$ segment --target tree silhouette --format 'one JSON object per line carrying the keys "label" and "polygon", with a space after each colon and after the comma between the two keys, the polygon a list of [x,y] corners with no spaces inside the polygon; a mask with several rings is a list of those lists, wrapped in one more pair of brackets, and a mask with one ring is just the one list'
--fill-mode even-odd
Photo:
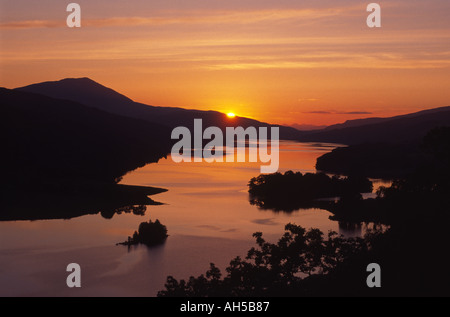
{"label": "tree silhouette", "polygon": [[283,174],[279,173],[269,174],[262,174],[251,179],[248,184],[250,197],[250,203],[257,206],[262,209],[270,209],[277,211],[291,212],[303,208],[320,207],[324,204],[316,201],[322,198],[344,197],[355,199],[362,198],[360,193],[367,192],[371,192],[373,187],[372,182],[363,177],[353,176],[346,177],[334,176],[331,177],[325,174],[321,173],[314,174],[310,173],[303,174],[299,172],[288,171]]}
{"label": "tree silhouette", "polygon": [[182,280],[178,281],[171,276],[168,277],[165,285],[166,289],[159,292],[158,296],[264,296],[277,296],[291,292],[301,286],[304,278],[315,274],[326,275],[339,264],[357,254],[369,248],[364,239],[358,238],[345,239],[330,231],[326,239],[319,229],[306,230],[300,226],[290,223],[285,226],[286,231],[276,244],[265,241],[261,232],[253,233],[257,246],[250,249],[244,260],[238,257],[232,260],[226,270],[227,274],[222,280],[220,271],[212,262],[208,271],[196,278],[190,277],[188,281]]}
{"label": "tree silhouette", "polygon": [[155,246],[164,243],[168,236],[167,234],[167,230],[166,226],[162,225],[158,219],[154,222],[150,221],[148,222],[142,222],[139,226],[138,231],[135,231],[132,237],[128,237],[128,240],[117,244],[126,245],[144,244],[148,246]]}

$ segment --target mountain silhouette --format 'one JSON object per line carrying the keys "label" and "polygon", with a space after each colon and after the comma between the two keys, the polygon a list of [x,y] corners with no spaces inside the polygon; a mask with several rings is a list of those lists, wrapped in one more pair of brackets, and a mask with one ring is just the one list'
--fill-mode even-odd
{"label": "mountain silhouette", "polygon": [[0,145],[2,154],[0,158],[0,171],[2,178],[0,185],[0,196],[2,203],[0,214],[0,221],[7,220],[65,219],[88,214],[100,213],[105,217],[110,218],[116,213],[136,211],[135,206],[158,204],[147,196],[166,191],[158,188],[122,185],[116,184],[125,173],[151,162],[156,162],[170,152],[170,145],[166,141],[170,136],[170,129],[164,126],[106,112],[71,101],[52,98],[37,94],[0,88]]}
{"label": "mountain silhouette", "polygon": [[71,101],[52,98],[37,94],[0,88],[0,96],[2,164],[2,176],[10,183],[21,184],[42,179],[75,179],[113,182],[127,172],[147,163],[156,161],[170,152],[170,147],[165,140],[170,137],[170,130],[164,126],[109,113]]}
{"label": "mountain silhouette", "polygon": [[386,122],[392,120],[404,118],[412,118],[417,117],[428,114],[437,113],[443,111],[449,111],[450,107],[440,107],[438,108],[430,109],[404,115],[400,115],[392,117],[374,117],[359,119],[348,120],[343,123],[335,124],[324,128],[323,130],[331,130],[352,127],[356,127],[366,125],[379,123]]}
{"label": "mountain silhouette", "polygon": [[321,171],[338,174],[355,175],[377,178],[387,178],[391,179],[405,176],[413,172],[420,166],[424,165],[427,160],[427,155],[422,151],[421,146],[423,139],[431,130],[441,127],[450,126],[450,107],[442,107],[389,118],[373,118],[356,120],[339,125],[331,126],[324,130],[312,133],[300,139],[305,141],[312,140],[347,144],[349,147],[341,147],[323,155],[317,159],[316,168]]}
{"label": "mountain silhouette", "polygon": [[[61,80],[39,83],[14,89],[20,91],[37,93],[54,98],[70,100],[108,112],[164,125],[172,129],[178,126],[184,126],[189,128],[193,128],[194,119],[203,119],[203,127],[212,126],[216,126],[220,128],[224,131],[225,127],[232,127],[241,126],[245,128],[252,126],[255,127],[267,127],[276,126],[248,118],[236,117],[231,120],[223,113],[212,111],[193,110],[175,107],[160,107],[148,105],[136,102],[123,95],[88,78],[69,78]],[[291,127],[284,126],[280,126],[280,139],[295,140],[303,133]]]}
{"label": "mountain silhouette", "polygon": [[302,124],[292,124],[290,126],[300,131],[307,131],[322,130],[328,127],[329,126],[324,125],[320,125]]}
{"label": "mountain silhouette", "polygon": [[370,143],[404,144],[417,143],[432,129],[436,127],[450,125],[450,107],[442,107],[399,116],[386,118],[370,118],[347,121],[346,123],[330,126],[322,130],[311,131],[299,136],[298,140],[308,142],[324,142],[337,143],[349,145],[356,145]]}

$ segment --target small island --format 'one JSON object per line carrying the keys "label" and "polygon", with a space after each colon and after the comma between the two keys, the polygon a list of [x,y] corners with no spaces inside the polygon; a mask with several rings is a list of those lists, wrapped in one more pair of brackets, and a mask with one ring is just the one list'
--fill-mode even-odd
{"label": "small island", "polygon": [[132,237],[128,237],[127,241],[116,244],[119,245],[126,245],[128,246],[140,244],[144,244],[150,247],[153,246],[159,245],[164,243],[168,236],[167,233],[167,229],[165,225],[161,224],[158,219],[154,222],[150,221],[148,222],[142,222],[139,226],[138,231],[135,231]]}
{"label": "small island", "polygon": [[335,198],[357,199],[361,198],[361,193],[370,193],[373,189],[373,185],[371,181],[364,177],[352,176],[345,177],[335,176],[329,176],[323,173],[309,173],[303,174],[299,172],[288,171],[283,174],[279,173],[269,174],[262,174],[251,179],[248,184],[250,197],[250,203],[257,206],[262,209],[270,209],[276,211],[290,212],[303,208],[323,207],[323,200]]}

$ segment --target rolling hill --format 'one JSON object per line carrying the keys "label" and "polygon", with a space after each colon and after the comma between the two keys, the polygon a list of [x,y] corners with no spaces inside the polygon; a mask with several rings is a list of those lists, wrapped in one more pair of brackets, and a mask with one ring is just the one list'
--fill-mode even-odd
{"label": "rolling hill", "polygon": [[[274,125],[247,118],[241,117],[236,117],[231,120],[224,114],[216,111],[207,111],[195,110],[173,107],[160,107],[147,105],[136,102],[123,95],[88,78],[70,78],[61,80],[39,83],[15,89],[18,91],[31,92],[48,96],[53,98],[64,99],[78,102],[82,104],[108,112],[128,117],[141,119],[152,123],[156,123],[164,125],[170,128],[181,126],[192,128],[194,119],[203,119],[203,126],[216,126],[220,128],[241,126],[245,128],[250,126],[257,127],[265,126],[269,127]],[[280,126],[280,139],[295,140],[303,133],[291,127]]]}
{"label": "rolling hill", "polygon": [[450,107],[443,107],[400,116],[385,118],[371,118],[347,121],[346,123],[330,126],[324,129],[315,131],[310,131],[300,136],[297,140],[308,142],[326,142],[352,145],[356,145],[368,143],[379,143],[400,144],[417,143],[432,129],[436,127],[450,125]]}
{"label": "rolling hill", "polygon": [[64,180],[89,180],[107,182],[113,182],[127,172],[147,163],[156,161],[170,151],[169,145],[165,140],[170,137],[170,131],[167,127],[109,113],[71,101],[52,98],[37,94],[0,88],[0,106],[1,134],[0,139],[2,151],[1,162],[2,176],[9,183],[23,184],[51,179]]}

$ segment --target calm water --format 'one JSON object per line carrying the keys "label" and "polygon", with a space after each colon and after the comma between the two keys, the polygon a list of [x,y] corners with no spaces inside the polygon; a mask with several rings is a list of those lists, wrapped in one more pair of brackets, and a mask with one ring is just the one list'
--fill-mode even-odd
{"label": "calm water", "polygon": [[[289,214],[260,210],[249,204],[246,186],[251,177],[259,175],[260,163],[175,163],[169,158],[134,171],[125,176],[122,184],[145,185],[168,188],[168,192],[151,197],[155,200],[165,204],[160,206],[149,206],[144,217],[131,214],[114,215],[113,219],[105,219],[99,215],[90,215],[68,220],[0,222],[0,296],[155,296],[158,290],[163,289],[166,278],[169,274],[178,279],[204,273],[212,261],[223,270],[232,258],[246,255],[246,251],[255,244],[251,234],[257,231],[263,232],[266,239],[275,242],[283,233],[285,224],[292,222],[307,228],[316,227],[325,232],[333,230],[348,236],[364,234],[365,226],[350,227],[328,220],[330,212],[315,209],[301,210]],[[335,148],[334,144],[320,144],[280,142],[280,172],[290,170],[314,173],[315,158]],[[117,242],[123,241],[137,229],[140,222],[158,219],[167,226],[170,235],[165,244],[157,248],[116,246]],[[66,265],[73,262],[80,264],[82,269],[82,288],[70,290],[66,285]]]}

